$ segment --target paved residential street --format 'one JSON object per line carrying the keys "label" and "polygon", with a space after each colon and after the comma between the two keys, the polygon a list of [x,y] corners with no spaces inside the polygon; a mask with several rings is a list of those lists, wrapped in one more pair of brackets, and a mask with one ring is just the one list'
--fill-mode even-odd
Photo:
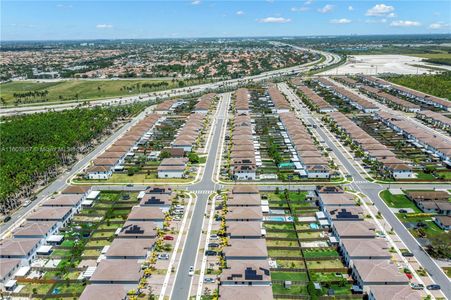
{"label": "paved residential street", "polygon": [[197,255],[199,242],[201,236],[203,220],[209,194],[199,193],[199,191],[216,191],[217,185],[212,180],[215,169],[219,160],[220,153],[219,148],[221,141],[222,131],[231,97],[230,93],[221,95],[217,114],[214,118],[212,126],[214,126],[211,148],[209,152],[202,178],[199,183],[192,185],[188,189],[193,191],[197,191],[198,197],[195,206],[190,228],[189,227],[188,238],[185,245],[180,263],[178,267],[178,273],[175,280],[174,289],[170,299],[185,299],[189,298],[191,286],[192,277],[188,275],[189,267],[195,265],[195,260]]}
{"label": "paved residential street", "polygon": [[[331,148],[341,163],[354,180],[350,185],[351,188],[366,195],[375,205],[382,215],[390,224],[396,233],[421,264],[428,272],[433,280],[442,287],[443,292],[447,298],[451,298],[451,288],[450,281],[439,266],[433,260],[427,253],[423,251],[417,241],[399,220],[385,203],[379,196],[380,192],[388,187],[388,185],[375,184],[368,181],[364,178],[354,164],[344,155],[342,150],[335,144],[317,120],[301,105],[301,101],[287,85],[284,83],[279,85],[281,89],[300,112],[301,115],[313,124],[318,125],[314,129],[325,142],[327,146]],[[396,184],[396,187],[402,188],[405,186]],[[414,187],[419,188],[424,185],[419,184]]]}

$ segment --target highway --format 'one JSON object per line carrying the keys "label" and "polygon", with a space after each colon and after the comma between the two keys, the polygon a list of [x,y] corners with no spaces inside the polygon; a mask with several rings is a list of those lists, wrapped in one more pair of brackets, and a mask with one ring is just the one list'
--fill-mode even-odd
{"label": "highway", "polygon": [[[231,88],[250,82],[256,82],[270,79],[275,77],[291,75],[301,72],[307,71],[314,68],[320,68],[328,65],[337,63],[341,60],[340,56],[322,51],[292,46],[292,47],[301,51],[309,51],[313,53],[317,53],[325,57],[324,61],[320,62],[320,59],[306,64],[282,69],[265,72],[257,75],[235,79],[220,81],[213,83],[203,84],[182,88],[177,88],[168,90],[125,97],[121,97],[98,100],[88,101],[87,107],[107,105],[120,105],[143,101],[156,101],[161,99],[187,95],[197,93],[202,93],[226,87]],[[48,103],[40,105],[33,105],[17,107],[4,108],[0,109],[0,116],[6,116],[20,114],[27,114],[52,110],[58,111],[80,107],[82,106],[83,98],[78,102],[74,102],[61,104],[53,103]],[[286,44],[278,43],[281,45],[288,45]]]}
{"label": "highway", "polygon": [[[195,266],[195,261],[198,251],[198,246],[202,231],[202,226],[208,198],[209,194],[198,193],[197,201],[196,201],[187,240],[184,247],[180,263],[178,267],[178,271],[171,297],[171,299],[189,299],[192,277],[187,274],[190,266]],[[220,100],[217,113],[212,124],[214,128],[211,146],[208,155],[205,168],[200,182],[193,185],[189,186],[188,190],[205,191],[212,193],[216,190],[216,183],[212,180],[219,158],[222,154],[220,148],[223,126],[226,118],[231,97],[231,93],[220,94]]]}
{"label": "highway", "polygon": [[[388,185],[383,185],[370,182],[364,177],[361,174],[354,164],[343,154],[343,152],[320,125],[321,123],[312,116],[309,111],[302,106],[299,97],[284,83],[279,85],[282,92],[287,96],[289,100],[295,107],[303,118],[316,125],[316,128],[312,128],[325,142],[328,147],[330,147],[337,157],[340,163],[352,177],[353,181],[350,185],[351,188],[366,195],[375,205],[382,215],[388,222],[409,250],[426,270],[434,281],[442,287],[442,291],[448,299],[451,299],[451,288],[450,281],[439,266],[433,260],[427,253],[423,251],[417,241],[395,215],[392,211],[379,196],[379,193],[388,187]],[[422,185],[414,185],[417,189],[422,187]],[[403,188],[403,185],[396,185],[397,188]]]}

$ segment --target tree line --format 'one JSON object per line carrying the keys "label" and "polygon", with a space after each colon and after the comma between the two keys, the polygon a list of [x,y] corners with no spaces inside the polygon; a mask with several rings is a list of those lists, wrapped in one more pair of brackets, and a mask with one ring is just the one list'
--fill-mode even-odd
{"label": "tree line", "polygon": [[20,200],[31,196],[34,188],[42,184],[47,184],[61,172],[62,167],[70,165],[76,161],[79,154],[87,153],[93,146],[96,140],[106,134],[111,133],[115,121],[129,116],[143,109],[144,103],[124,106],[85,108],[55,112],[49,112],[4,118],[0,124],[0,212],[5,213],[19,205]]}

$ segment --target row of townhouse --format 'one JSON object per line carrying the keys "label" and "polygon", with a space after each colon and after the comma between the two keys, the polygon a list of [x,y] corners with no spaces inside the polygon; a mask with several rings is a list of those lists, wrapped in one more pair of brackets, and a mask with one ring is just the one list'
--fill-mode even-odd
{"label": "row of townhouse", "polygon": [[255,299],[268,300],[273,299],[271,283],[270,268],[265,239],[265,232],[263,228],[263,211],[268,209],[268,205],[262,202],[258,188],[250,185],[233,186],[231,193],[228,194],[227,205],[227,212],[225,216],[226,227],[226,231],[228,242],[227,246],[223,248],[223,254],[226,261],[226,267],[222,271],[220,278],[219,294],[221,299],[231,299],[240,300]]}
{"label": "row of townhouse", "polygon": [[380,109],[372,102],[362,98],[355,94],[337,85],[328,79],[324,77],[320,77],[315,79],[315,80],[321,87],[325,88],[335,95],[356,108],[357,109],[366,113],[376,113]]}
{"label": "row of townhouse", "polygon": [[239,88],[235,93],[235,109],[236,113],[241,114],[248,114],[249,112],[249,106],[250,94],[248,89],[244,88]]}
{"label": "row of townhouse", "polygon": [[359,89],[362,92],[382,102],[383,103],[395,108],[395,109],[408,112],[418,112],[421,110],[420,106],[411,102],[401,99],[386,92],[378,88],[373,87],[366,85],[361,85]]}
{"label": "row of townhouse", "polygon": [[439,158],[446,164],[451,165],[451,138],[443,136],[439,136],[431,129],[419,125],[406,118],[386,112],[380,112],[375,116],[389,127],[401,134],[412,143],[418,147],[423,148],[429,153]]}
{"label": "row of townhouse", "polygon": [[260,163],[261,159],[259,156],[259,145],[257,141],[254,141],[254,131],[252,125],[252,120],[249,114],[249,103],[250,95],[248,90],[244,89],[239,89],[235,94],[235,114],[233,124],[231,131],[232,138],[229,144],[230,160],[230,168],[232,179],[237,180],[257,180],[257,158]]}
{"label": "row of townhouse", "polygon": [[440,113],[428,110],[423,110],[425,111],[417,112],[416,117],[428,123],[447,131],[451,131],[451,119]]}
{"label": "row of townhouse", "polygon": [[333,112],[328,114],[330,118],[338,128],[352,139],[352,143],[362,149],[362,150],[368,159],[378,161],[382,166],[383,170],[387,171],[395,178],[400,179],[413,178],[414,174],[411,167],[396,157],[396,155],[385,146],[367,133],[347,117],[340,112]]}
{"label": "row of townhouse", "polygon": [[151,132],[153,127],[158,124],[160,117],[158,114],[151,114],[138,122],[111,146],[95,159],[93,161],[91,166],[86,169],[86,177],[89,179],[108,179],[114,171],[119,171],[123,170],[123,163],[127,157],[133,157],[135,153],[134,153],[138,148],[137,146],[144,141],[146,141],[150,138]]}
{"label": "row of townhouse", "polygon": [[357,284],[352,288],[356,292],[362,291],[366,293],[369,299],[381,300],[410,299],[421,299],[421,295],[410,287],[408,279],[391,260],[392,256],[389,251],[390,247],[386,239],[382,237],[378,237],[376,233],[376,226],[371,222],[364,220],[364,213],[362,208],[358,206],[354,195],[344,192],[342,188],[338,187],[324,187],[317,190],[318,201],[325,219],[331,225],[333,236],[330,237],[330,241],[338,246],[343,257],[345,263],[351,270],[351,274]]}
{"label": "row of townhouse", "polygon": [[14,290],[16,283],[15,277],[23,277],[29,272],[32,261],[39,255],[49,255],[52,251],[52,246],[60,244],[63,240],[63,235],[58,234],[60,228],[66,226],[75,213],[80,211],[81,207],[90,203],[99,196],[99,191],[92,191],[90,186],[78,187],[70,186],[58,194],[50,197],[28,215],[25,222],[12,231],[12,237],[0,241],[0,288],[7,290]]}
{"label": "row of townhouse", "polygon": [[285,97],[277,87],[276,85],[270,85],[267,90],[267,94],[270,98],[274,105],[273,113],[278,113],[289,112],[291,108],[290,104]]}
{"label": "row of townhouse", "polygon": [[194,108],[194,112],[198,113],[202,113],[204,114],[208,113],[213,103],[217,96],[217,94],[213,93],[207,93],[209,94],[205,94],[200,97]]}
{"label": "row of townhouse", "polygon": [[324,113],[336,111],[337,109],[334,107],[315,92],[313,90],[301,83],[299,83],[296,87],[298,91],[302,93],[313,105],[320,113]]}
{"label": "row of townhouse", "polygon": [[382,79],[370,76],[363,75],[359,77],[359,80],[367,84],[381,88],[391,92],[393,92],[417,102],[423,103],[444,110],[451,111],[451,103],[448,99],[444,99],[434,96],[417,91],[403,86],[396,85]]}
{"label": "row of townhouse", "polygon": [[167,100],[160,103],[155,107],[154,112],[158,114],[168,114],[172,112],[173,112],[177,105],[178,101],[173,99],[169,100]]}
{"label": "row of townhouse", "polygon": [[306,128],[293,112],[279,113],[280,120],[282,125],[281,127],[285,130],[281,133],[284,137],[288,148],[292,155],[292,161],[295,165],[298,173],[301,177],[316,178],[330,178],[330,170],[328,165],[328,161],[321,153],[315,145],[312,137]]}
{"label": "row of townhouse", "polygon": [[343,84],[351,87],[354,88],[360,87],[360,85],[358,81],[354,80],[354,79],[347,76],[334,76],[333,79]]}
{"label": "row of townhouse", "polygon": [[178,148],[183,149],[185,153],[191,152],[197,145],[203,129],[205,129],[205,124],[207,117],[205,113],[199,113],[195,112],[197,113],[190,114],[187,119],[183,127],[179,130],[175,139],[170,145],[174,148]]}
{"label": "row of townhouse", "polygon": [[169,209],[173,197],[172,188],[153,186],[139,193],[138,197],[140,204],[132,208],[127,220],[122,227],[117,229],[114,239],[110,246],[105,246],[102,250],[102,254],[99,258],[96,266],[89,267],[84,274],[91,284],[86,287],[80,297],[83,300],[89,300],[94,299],[101,295],[107,299],[108,294],[111,298],[109,299],[125,299],[128,291],[136,288],[143,275],[142,265],[149,256],[155,244],[157,237],[157,228],[162,228],[165,217],[165,214]]}
{"label": "row of townhouse", "polygon": [[185,157],[180,157],[182,158],[164,158],[161,162],[157,169],[157,172],[158,178],[184,178],[186,174],[188,165],[189,159]]}

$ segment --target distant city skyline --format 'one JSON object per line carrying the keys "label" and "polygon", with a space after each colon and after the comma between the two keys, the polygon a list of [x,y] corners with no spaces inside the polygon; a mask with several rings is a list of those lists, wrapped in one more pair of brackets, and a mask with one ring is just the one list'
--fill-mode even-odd
{"label": "distant city skyline", "polygon": [[112,39],[181,38],[290,36],[331,35],[412,34],[451,33],[451,1],[318,1],[313,0],[301,1],[279,1],[275,0],[247,1],[127,1],[14,1],[6,0],[1,3],[1,40],[67,40]]}

